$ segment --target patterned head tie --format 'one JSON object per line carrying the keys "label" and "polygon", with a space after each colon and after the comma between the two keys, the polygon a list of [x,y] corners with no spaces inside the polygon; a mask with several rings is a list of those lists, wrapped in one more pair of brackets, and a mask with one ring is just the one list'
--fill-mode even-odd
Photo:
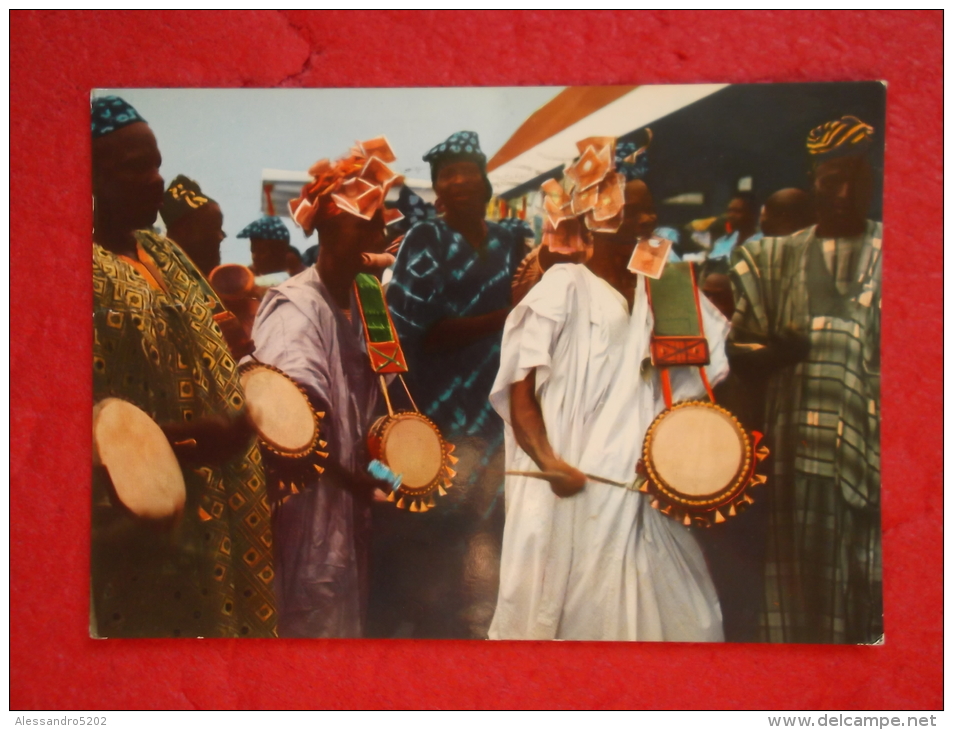
{"label": "patterned head tie", "polygon": [[439,171],[444,165],[464,161],[476,163],[480,169],[487,191],[488,200],[492,195],[492,186],[486,174],[487,159],[480,146],[478,133],[470,131],[461,131],[453,134],[445,141],[435,146],[424,155],[422,159],[430,164],[432,182],[435,186]]}
{"label": "patterned head tie", "polygon": [[585,249],[584,228],[597,233],[616,233],[623,223],[627,174],[622,171],[631,166],[630,172],[640,172],[641,161],[652,135],[647,130],[647,140],[640,146],[637,140],[620,144],[613,137],[590,137],[576,143],[580,156],[564,169],[565,185],[554,179],[546,180],[541,187],[546,215],[541,243],[556,253],[572,253]]}
{"label": "patterned head tie", "polygon": [[432,181],[435,181],[437,173],[443,164],[460,161],[471,161],[477,163],[485,174],[487,158],[480,148],[478,133],[470,131],[461,131],[453,134],[445,141],[435,146],[424,155],[422,159],[431,165]]}
{"label": "patterned head tie", "polygon": [[874,128],[856,117],[848,115],[836,120],[828,122],[817,127],[809,133],[806,144],[809,155],[816,164],[840,157],[847,156],[857,156],[865,154],[871,147],[874,134]]}
{"label": "patterned head tie", "polygon": [[385,208],[385,198],[391,187],[403,184],[403,177],[392,171],[386,164],[397,160],[384,136],[357,143],[346,156],[333,163],[326,159],[319,160],[308,170],[313,180],[302,187],[300,196],[288,202],[293,221],[303,229],[306,236],[310,236],[318,222],[345,213],[370,221],[379,210],[383,210],[385,225],[402,220],[403,216],[397,209]]}
{"label": "patterned head tie", "polygon": [[248,225],[239,232],[236,237],[241,238],[259,239],[285,242],[286,243],[290,242],[290,232],[278,216],[264,216]]}
{"label": "patterned head tie", "polygon": [[167,227],[172,225],[177,221],[190,212],[215,201],[204,195],[199,186],[195,181],[183,175],[178,175],[172,182],[164,194],[160,214]]}
{"label": "patterned head tie", "polygon": [[117,96],[97,97],[91,101],[91,128],[92,138],[95,139],[137,122],[147,122],[128,102]]}

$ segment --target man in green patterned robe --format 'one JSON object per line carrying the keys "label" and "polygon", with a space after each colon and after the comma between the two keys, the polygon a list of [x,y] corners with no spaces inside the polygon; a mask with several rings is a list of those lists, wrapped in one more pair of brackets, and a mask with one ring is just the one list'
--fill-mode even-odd
{"label": "man in green patterned robe", "polygon": [[182,465],[186,486],[185,511],[176,519],[157,521],[138,518],[120,504],[103,467],[93,469],[91,636],[97,637],[274,636],[276,623],[269,509],[258,449],[244,413],[244,399],[234,359],[214,315],[225,310],[191,261],[169,240],[145,230],[156,219],[164,186],[158,171],[161,160],[152,132],[135,110],[117,96],[95,99],[92,107],[94,219],[93,247],[93,351],[94,403],[109,397],[127,400],[144,411],[162,427]]}
{"label": "man in green patterned robe", "polygon": [[865,219],[871,196],[872,173],[864,154],[870,148],[873,129],[854,117],[845,117],[812,130],[807,145],[814,162],[813,178],[817,225],[783,238],[770,237],[738,247],[732,258],[737,304],[729,350],[733,370],[745,378],[767,377],[765,427],[774,463],[765,494],[770,503],[764,597],[760,623],[761,639],[771,642],[868,643],[879,641],[883,631],[880,509],[880,326],[882,225]]}

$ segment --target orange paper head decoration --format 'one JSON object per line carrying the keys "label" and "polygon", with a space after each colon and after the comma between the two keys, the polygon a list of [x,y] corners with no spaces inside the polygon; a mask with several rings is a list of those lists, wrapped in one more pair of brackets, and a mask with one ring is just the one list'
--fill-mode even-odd
{"label": "orange paper head decoration", "polygon": [[292,217],[308,237],[314,231],[320,221],[345,213],[370,221],[383,208],[385,224],[391,224],[404,217],[398,210],[385,208],[384,201],[390,187],[403,184],[403,178],[387,166],[397,159],[384,136],[355,144],[348,155],[333,163],[326,159],[319,160],[308,170],[313,180],[303,186],[299,197],[289,201],[289,207]]}
{"label": "orange paper head decoration", "polygon": [[[616,233],[623,222],[624,193],[627,176],[617,170],[617,139],[610,137],[590,137],[576,143],[580,156],[564,170],[567,188],[554,179],[548,180],[541,185],[547,217],[544,226],[542,242],[555,252],[570,253],[583,250],[586,244],[586,230],[599,233]],[[644,147],[637,152],[644,153]]]}

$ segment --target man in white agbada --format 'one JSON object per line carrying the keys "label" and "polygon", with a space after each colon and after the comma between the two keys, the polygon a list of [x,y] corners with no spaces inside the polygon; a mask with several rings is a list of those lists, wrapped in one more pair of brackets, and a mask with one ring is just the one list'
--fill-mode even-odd
{"label": "man in white agbada", "polygon": [[[643,276],[630,273],[626,266],[637,239],[651,234],[657,221],[646,184],[637,180],[626,184],[624,222],[616,235],[593,234],[593,252],[588,264],[555,264],[510,314],[504,331],[500,370],[489,398],[506,423],[506,470],[554,472],[549,482],[534,477],[508,476],[499,597],[489,635],[491,639],[537,639],[718,641],[723,639],[721,609],[701,551],[688,529],[654,510],[647,495],[586,479],[585,473],[631,484],[647,427],[665,407],[658,373],[647,365],[653,321]],[[702,296],[702,322],[712,355],[707,375],[713,385],[728,375],[724,344],[729,322]],[[706,393],[697,368],[671,369],[673,401],[701,397]]]}

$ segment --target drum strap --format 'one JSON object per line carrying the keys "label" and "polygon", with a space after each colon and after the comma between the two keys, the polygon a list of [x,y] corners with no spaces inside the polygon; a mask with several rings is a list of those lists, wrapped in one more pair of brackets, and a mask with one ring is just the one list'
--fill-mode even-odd
{"label": "drum strap", "polygon": [[713,404],[715,400],[704,366],[710,362],[710,354],[702,323],[701,308],[694,266],[691,262],[669,263],[663,271],[660,278],[652,283],[646,277],[646,288],[654,320],[651,348],[652,364],[659,368],[663,393],[667,407],[672,408],[672,392],[668,368],[672,366],[698,366],[702,381]]}
{"label": "drum strap", "polygon": [[405,358],[385,300],[382,288],[376,277],[362,273],[355,278],[354,286],[359,311],[363,325],[371,367],[376,374],[404,373],[408,371]]}

